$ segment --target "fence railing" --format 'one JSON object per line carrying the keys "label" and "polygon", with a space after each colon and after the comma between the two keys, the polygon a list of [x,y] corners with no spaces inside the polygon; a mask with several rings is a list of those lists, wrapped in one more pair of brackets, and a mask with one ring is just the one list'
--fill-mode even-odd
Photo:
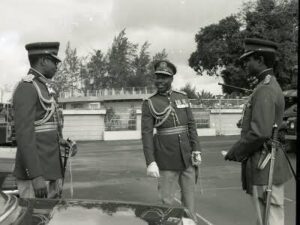
{"label": "fence railing", "polygon": [[108,107],[105,117],[105,131],[114,131],[133,130],[137,130],[137,120],[136,109],[134,108],[114,108],[110,107],[109,109]]}
{"label": "fence railing", "polygon": [[[196,125],[197,129],[204,128],[211,128],[211,120],[210,122],[211,114],[211,109],[242,109],[247,99],[200,99],[202,100],[195,99],[191,99],[190,102]],[[111,106],[113,107],[106,108],[105,122],[105,131],[114,131],[131,130],[135,130],[139,129],[136,124],[138,124],[136,110],[141,109],[141,105],[138,105],[133,108],[131,107],[119,107],[116,102],[116,106]]]}
{"label": "fence railing", "polygon": [[94,91],[89,90],[85,92],[77,90],[62,92],[60,92],[60,98],[64,98],[81,97],[91,97],[108,96],[127,95],[143,95],[150,94],[154,93],[156,89],[153,87],[129,87],[127,88],[118,88],[106,89],[92,90]]}
{"label": "fence railing", "polygon": [[210,128],[210,111],[205,109],[197,108],[192,108],[192,110],[194,118],[196,124],[196,128]]}
{"label": "fence railing", "polygon": [[208,109],[219,108],[229,109],[236,108],[243,108],[244,104],[246,103],[247,99],[190,99],[192,109],[193,108],[204,108]]}

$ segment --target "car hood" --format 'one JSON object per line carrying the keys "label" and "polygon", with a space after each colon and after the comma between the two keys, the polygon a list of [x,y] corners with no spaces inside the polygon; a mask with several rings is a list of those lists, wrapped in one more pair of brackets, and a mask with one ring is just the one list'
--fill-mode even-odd
{"label": "car hood", "polygon": [[172,208],[156,205],[148,205],[139,203],[117,202],[89,201],[91,200],[62,200],[58,201],[50,200],[35,200],[34,203],[33,219],[35,224],[60,225],[70,224],[75,225],[119,225],[145,225],[166,224],[170,225],[187,224],[194,224],[190,219],[189,213],[183,208]]}

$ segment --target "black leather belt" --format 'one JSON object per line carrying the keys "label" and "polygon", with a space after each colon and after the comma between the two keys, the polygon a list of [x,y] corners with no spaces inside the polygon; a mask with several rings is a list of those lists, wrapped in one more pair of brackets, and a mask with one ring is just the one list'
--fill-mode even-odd
{"label": "black leather belt", "polygon": [[157,135],[166,135],[179,134],[188,132],[188,127],[186,126],[179,126],[175,127],[167,128],[157,129]]}

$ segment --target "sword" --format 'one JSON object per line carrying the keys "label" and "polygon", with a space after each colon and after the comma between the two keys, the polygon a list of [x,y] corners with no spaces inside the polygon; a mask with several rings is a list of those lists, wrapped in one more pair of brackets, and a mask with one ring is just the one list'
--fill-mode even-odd
{"label": "sword", "polygon": [[270,167],[269,172],[268,183],[267,187],[265,191],[266,199],[266,205],[264,215],[264,225],[268,225],[269,220],[269,216],[271,200],[272,190],[273,176],[274,170],[275,156],[277,148],[278,136],[278,128],[277,124],[275,124],[273,125],[272,136],[272,143]]}

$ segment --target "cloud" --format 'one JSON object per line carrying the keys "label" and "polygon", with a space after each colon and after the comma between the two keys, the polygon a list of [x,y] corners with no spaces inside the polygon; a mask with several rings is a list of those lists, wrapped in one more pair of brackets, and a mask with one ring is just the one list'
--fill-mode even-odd
{"label": "cloud", "polygon": [[115,24],[120,28],[124,27],[141,28],[147,29],[158,26],[169,29],[193,32],[197,28],[216,22],[225,15],[229,15],[236,12],[238,8],[241,4],[241,0],[231,0],[229,5],[229,0],[212,0],[208,1],[200,0],[150,0],[152,1],[144,0],[132,0],[128,1],[120,0],[115,0],[114,3],[112,13],[112,18]]}
{"label": "cloud", "polygon": [[197,85],[197,89],[206,88],[219,92],[214,79],[206,76],[200,77],[188,66],[188,58],[195,49],[196,45],[194,39],[195,34],[204,26],[212,23],[216,23],[221,19],[237,11],[243,2],[240,0],[127,0],[39,0],[1,0],[0,50],[0,85],[16,83],[21,77],[25,75],[29,66],[24,45],[30,42],[47,41],[60,41],[61,45],[59,55],[63,59],[66,44],[70,40],[72,48],[76,48],[79,56],[86,56],[95,49],[99,49],[106,53],[114,38],[124,27],[130,41],[141,45],[147,40],[150,44],[149,53],[153,55],[165,48],[171,61],[175,63],[181,71],[177,78],[176,85],[192,82]]}
{"label": "cloud", "polygon": [[196,91],[200,92],[203,90],[210,92],[213,94],[217,95],[218,94],[222,94],[222,88],[216,83],[221,82],[224,80],[220,77],[203,76],[197,75],[196,74],[189,66],[185,65],[177,65],[177,73],[174,77],[173,86],[176,89],[180,89],[186,85],[187,83],[191,84],[191,86],[196,88]]}

